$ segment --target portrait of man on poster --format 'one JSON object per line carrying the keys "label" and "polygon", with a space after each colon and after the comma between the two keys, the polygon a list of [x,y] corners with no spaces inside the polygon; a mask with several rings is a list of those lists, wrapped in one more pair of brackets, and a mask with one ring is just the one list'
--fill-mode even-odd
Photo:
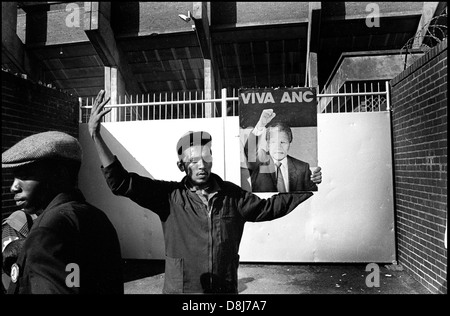
{"label": "portrait of man on poster", "polygon": [[244,89],[239,92],[240,110],[241,171],[241,185],[253,192],[278,192],[317,191],[320,181],[315,175],[322,169],[318,167],[317,150],[317,116],[316,112],[317,104],[315,90],[310,88],[292,88],[290,89]]}

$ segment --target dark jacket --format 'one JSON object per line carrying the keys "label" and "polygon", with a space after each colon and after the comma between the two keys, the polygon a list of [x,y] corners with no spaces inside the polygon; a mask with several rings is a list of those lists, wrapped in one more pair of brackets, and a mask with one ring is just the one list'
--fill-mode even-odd
{"label": "dark jacket", "polygon": [[[252,192],[277,192],[276,168],[270,155],[267,151],[260,149],[256,152],[249,152],[249,144],[254,144],[255,149],[257,149],[257,137],[252,133],[250,133],[244,148],[247,161],[247,165],[250,175],[250,179],[252,188]],[[317,185],[310,179],[312,175],[309,164],[305,162],[288,155],[287,155],[289,179],[289,192],[300,191],[317,191],[318,189]]]}
{"label": "dark jacket", "polygon": [[121,251],[118,237],[115,229],[109,219],[102,211],[87,203],[79,189],[72,192],[62,193],[56,196],[40,216],[36,219],[24,245],[17,262],[20,273],[16,283],[11,282],[8,290],[8,294],[123,294],[124,290]]}
{"label": "dark jacket", "polygon": [[125,196],[142,206],[158,214],[161,220],[165,242],[166,256],[164,293],[237,293],[239,256],[238,252],[245,222],[249,221],[253,222],[273,220],[289,213],[298,205],[312,195],[312,193],[279,194],[267,199],[261,199],[257,196],[243,190],[235,184],[222,180],[219,176],[212,174],[213,179],[218,184],[219,190],[208,202],[210,212],[198,195],[186,187],[186,177],[180,182],[156,180],[133,173],[128,173],[116,158],[114,163],[103,169],[104,174],[108,184],[114,194]]}

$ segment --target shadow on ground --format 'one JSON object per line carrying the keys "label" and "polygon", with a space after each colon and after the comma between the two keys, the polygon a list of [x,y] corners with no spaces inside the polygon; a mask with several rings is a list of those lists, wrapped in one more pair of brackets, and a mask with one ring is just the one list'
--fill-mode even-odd
{"label": "shadow on ground", "polygon": [[[240,294],[431,294],[425,287],[405,272],[401,267],[381,263],[376,265],[379,269],[379,273],[374,268],[366,270],[367,264],[277,264],[270,263],[263,264],[241,263],[239,267],[238,279],[238,290]],[[124,264],[125,294],[161,294],[164,281],[164,260],[126,260]]]}
{"label": "shadow on ground", "polygon": [[140,260],[133,259],[129,260],[124,260],[124,281],[125,283],[154,276],[159,274],[164,273],[165,263],[163,260]]}

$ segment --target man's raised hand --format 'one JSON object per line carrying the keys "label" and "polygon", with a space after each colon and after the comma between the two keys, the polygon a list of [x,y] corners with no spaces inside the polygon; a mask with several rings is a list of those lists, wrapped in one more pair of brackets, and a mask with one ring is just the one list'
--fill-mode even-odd
{"label": "man's raised hand", "polygon": [[104,99],[105,94],[105,90],[100,90],[93,104],[88,124],[89,128],[89,132],[92,138],[98,133],[100,132],[101,123],[102,119],[106,114],[110,112],[112,108],[108,108],[104,109],[104,106],[109,102],[110,98]]}

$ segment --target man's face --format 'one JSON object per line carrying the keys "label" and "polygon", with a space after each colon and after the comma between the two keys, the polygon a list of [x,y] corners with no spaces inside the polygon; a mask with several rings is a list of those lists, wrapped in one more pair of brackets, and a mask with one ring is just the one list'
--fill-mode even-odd
{"label": "man's face", "polygon": [[46,171],[38,166],[29,165],[18,168],[13,171],[14,180],[10,188],[11,193],[13,193],[16,204],[19,207],[29,214],[33,214],[45,208],[46,206],[46,198],[50,192],[47,183],[47,178]]}
{"label": "man's face", "polygon": [[211,149],[209,145],[203,146],[198,145],[186,149],[183,153],[183,159],[185,171],[188,176],[195,185],[202,185],[207,183],[211,174],[212,164],[212,160]]}
{"label": "man's face", "polygon": [[269,128],[270,137],[268,143],[268,147],[270,156],[274,159],[279,161],[283,159],[287,156],[290,146],[289,138],[286,132],[281,131],[277,128]]}

